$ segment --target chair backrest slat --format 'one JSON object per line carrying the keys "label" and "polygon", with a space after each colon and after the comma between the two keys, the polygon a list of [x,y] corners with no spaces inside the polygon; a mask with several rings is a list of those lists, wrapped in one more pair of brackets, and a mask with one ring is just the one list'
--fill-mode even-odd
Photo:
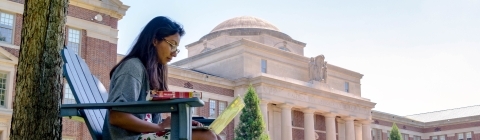
{"label": "chair backrest slat", "polygon": [[[65,70],[66,70],[65,74],[67,74],[70,76],[67,76],[67,80],[71,86],[72,91],[77,103],[82,103],[89,102],[87,97],[85,97],[85,92],[82,87],[83,85],[79,81],[76,75],[76,72],[73,70],[67,65],[66,64]],[[94,133],[91,134],[96,134],[102,131],[102,128],[103,124],[99,124],[97,120],[97,116],[101,116],[101,112],[97,110],[80,110],[80,114],[85,117],[84,119],[90,131]]]}
{"label": "chair backrest slat", "polygon": [[[81,104],[86,103],[105,103],[108,96],[105,88],[101,83],[90,71],[84,60],[72,51],[65,47],[62,51],[62,57],[64,60],[64,74],[70,86],[74,96],[77,103]],[[81,115],[85,117],[84,119],[90,132],[92,135],[93,139],[102,139],[102,132],[104,120],[106,113],[106,109],[95,109],[93,110],[80,110]]]}

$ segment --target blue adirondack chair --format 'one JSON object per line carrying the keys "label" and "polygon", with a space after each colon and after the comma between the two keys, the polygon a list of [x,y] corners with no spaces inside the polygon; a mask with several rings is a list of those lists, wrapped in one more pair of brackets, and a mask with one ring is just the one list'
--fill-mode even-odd
{"label": "blue adirondack chair", "polygon": [[[113,107],[122,108],[118,110],[121,111],[135,114],[142,113],[171,113],[172,118],[171,123],[171,139],[191,140],[191,131],[192,133],[191,123],[192,117],[190,113],[190,108],[204,106],[204,102],[197,98],[176,99],[163,101],[145,101],[122,103],[106,103],[108,93],[103,85],[90,71],[87,65],[82,58],[66,47],[61,52],[64,62],[63,69],[63,73],[66,78],[75,98],[76,104],[62,104],[61,109],[61,117],[72,116],[79,116],[83,118],[94,140],[103,140],[102,131],[104,127],[104,118],[107,117],[105,112]],[[209,119],[199,119],[198,121],[209,124],[214,120]]]}

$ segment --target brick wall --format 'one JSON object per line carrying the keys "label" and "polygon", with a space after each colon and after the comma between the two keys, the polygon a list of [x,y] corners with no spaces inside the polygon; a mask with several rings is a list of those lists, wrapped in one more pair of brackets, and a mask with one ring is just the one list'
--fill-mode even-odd
{"label": "brick wall", "polygon": [[475,134],[471,135],[473,136],[473,140],[480,140],[480,133]]}
{"label": "brick wall", "polygon": [[326,140],[326,133],[316,132],[319,137],[317,140]]}
{"label": "brick wall", "polygon": [[448,125],[436,127],[424,128],[423,133],[435,132],[435,129],[442,131],[458,129],[467,128],[476,127],[480,127],[480,121],[478,121],[476,122],[464,123],[460,124]]}
{"label": "brick wall", "polygon": [[326,131],[325,117],[321,115],[315,115],[315,126],[314,124],[315,130]]}
{"label": "brick wall", "polygon": [[[424,130],[424,128],[415,127],[410,125],[406,125],[401,123],[398,123],[396,122],[397,127],[401,130],[406,130],[418,132],[423,132]],[[393,122],[386,121],[377,119],[375,119],[373,120],[375,124],[391,127],[393,124]]]}
{"label": "brick wall", "polygon": [[292,128],[292,140],[304,140],[304,130],[302,129]]}
{"label": "brick wall", "polygon": [[93,74],[102,82],[107,89],[108,90],[110,79],[109,75],[110,71],[114,66],[116,63],[117,46],[107,41],[89,37],[85,37],[86,39],[86,45],[87,46],[82,49],[83,55],[85,60],[89,66],[92,73]]}
{"label": "brick wall", "polygon": [[292,116],[293,114],[292,121],[292,126],[295,127],[304,128],[304,117],[303,112],[296,110],[292,110]]}
{"label": "brick wall", "polygon": [[65,136],[69,137],[73,137],[80,140],[91,140],[92,138],[85,123],[74,121],[68,118],[63,118],[62,123],[62,135]]}
{"label": "brick wall", "polygon": [[[24,15],[16,13],[18,14],[15,15],[15,29],[14,29],[15,31],[13,39],[14,39],[14,45],[20,46],[21,40],[21,32],[23,24],[23,16]],[[16,55],[17,57],[19,56],[17,55]]]}

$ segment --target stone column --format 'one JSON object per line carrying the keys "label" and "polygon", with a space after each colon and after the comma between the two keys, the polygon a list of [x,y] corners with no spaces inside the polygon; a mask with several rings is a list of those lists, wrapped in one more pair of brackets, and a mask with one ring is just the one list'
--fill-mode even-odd
{"label": "stone column", "polygon": [[268,125],[269,127],[268,112],[268,104],[269,102],[265,100],[261,100],[260,103],[260,107],[263,117],[263,119],[265,124],[266,130],[265,128],[265,132],[268,136],[269,132],[269,128]]}
{"label": "stone column", "polygon": [[363,140],[370,140],[372,139],[371,134],[371,121],[369,120],[364,120],[366,121],[362,121],[362,132]]}
{"label": "stone column", "polygon": [[336,133],[335,122],[336,124],[335,120],[336,114],[331,113],[327,113],[322,115],[325,117],[326,131],[326,140],[336,140]]}
{"label": "stone column", "polygon": [[362,140],[362,124],[358,122],[354,124],[355,126],[355,140]]}
{"label": "stone column", "polygon": [[291,111],[292,105],[290,104],[283,104],[279,106],[282,108],[282,124],[281,128],[282,136],[282,140],[292,140],[292,120],[291,116],[292,110]]}
{"label": "stone column", "polygon": [[314,112],[316,112],[312,109],[306,108],[308,109],[303,110],[304,116],[304,139],[307,140],[315,140],[315,136],[314,119]]}
{"label": "stone column", "polygon": [[343,117],[342,117],[344,121],[345,119],[346,129],[346,140],[355,140],[354,124],[354,118],[350,117]]}

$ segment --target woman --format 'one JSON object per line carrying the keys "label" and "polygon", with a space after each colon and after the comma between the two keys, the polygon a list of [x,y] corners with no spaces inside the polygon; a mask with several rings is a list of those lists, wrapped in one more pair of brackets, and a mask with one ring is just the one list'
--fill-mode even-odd
{"label": "woman", "polygon": [[[185,32],[181,26],[165,17],[156,17],[147,24],[138,37],[131,50],[110,72],[111,83],[110,84],[110,93],[107,102],[122,102],[145,101],[148,90],[168,90],[167,85],[167,63],[180,52],[177,48],[181,37]],[[146,139],[147,135],[152,136],[157,132],[161,132],[170,126],[170,117],[166,118],[162,123],[159,123],[160,117],[158,113],[152,114],[152,118],[147,114],[132,114],[116,111],[116,108],[113,108],[107,112],[104,131],[103,132],[105,139],[122,140],[129,140]],[[192,132],[192,139],[201,139],[216,140],[217,136],[210,131]],[[194,121],[191,125],[199,125],[200,123]],[[167,137],[158,137],[158,139],[164,139]],[[151,119],[151,123],[145,120]]]}

